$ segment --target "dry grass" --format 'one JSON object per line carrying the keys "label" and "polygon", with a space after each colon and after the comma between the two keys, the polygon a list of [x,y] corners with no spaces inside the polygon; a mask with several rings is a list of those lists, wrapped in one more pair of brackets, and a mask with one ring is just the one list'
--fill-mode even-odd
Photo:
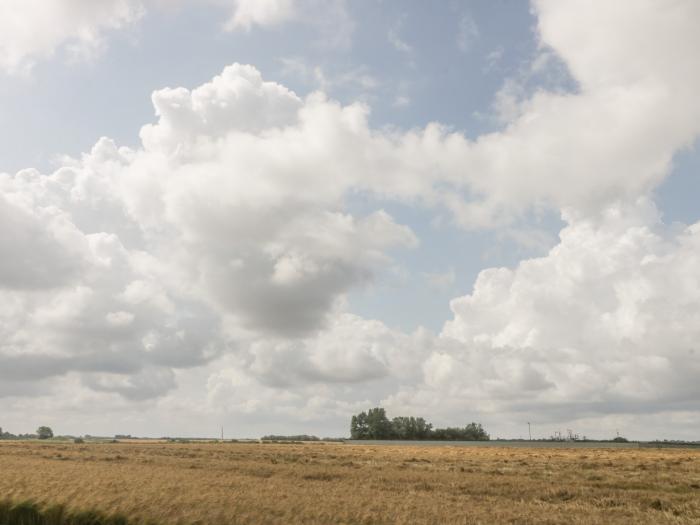
{"label": "dry grass", "polygon": [[372,446],[333,444],[180,444],[149,443],[73,444],[0,442],[0,495],[16,500],[32,499],[49,503],[64,503],[73,508],[90,508],[109,513],[122,513],[137,519],[155,519],[164,524],[295,523],[569,523],[633,523],[637,524],[700,523],[700,450],[613,449],[552,449]]}

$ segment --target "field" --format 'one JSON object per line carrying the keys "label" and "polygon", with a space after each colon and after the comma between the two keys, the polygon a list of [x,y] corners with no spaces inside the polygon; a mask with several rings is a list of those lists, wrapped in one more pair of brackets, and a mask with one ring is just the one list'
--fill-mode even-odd
{"label": "field", "polygon": [[1,442],[0,447],[0,497],[15,502],[31,499],[45,505],[62,503],[73,509],[91,509],[109,514],[120,513],[137,523],[150,521],[164,524],[353,523],[649,523],[700,523],[700,451],[680,449],[571,449],[456,447],[426,447],[316,443],[312,444],[176,443],[89,443]]}

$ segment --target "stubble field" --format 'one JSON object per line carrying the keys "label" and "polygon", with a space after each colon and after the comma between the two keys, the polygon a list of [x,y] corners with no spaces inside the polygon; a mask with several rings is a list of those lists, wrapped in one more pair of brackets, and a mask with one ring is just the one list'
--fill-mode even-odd
{"label": "stubble field", "polygon": [[45,505],[62,503],[73,509],[91,509],[111,514],[120,512],[136,522],[178,523],[204,525],[278,523],[413,523],[638,523],[700,523],[700,450],[613,449],[558,449],[383,446],[335,444],[149,443],[80,444],[0,442],[0,497],[16,502],[30,499]]}

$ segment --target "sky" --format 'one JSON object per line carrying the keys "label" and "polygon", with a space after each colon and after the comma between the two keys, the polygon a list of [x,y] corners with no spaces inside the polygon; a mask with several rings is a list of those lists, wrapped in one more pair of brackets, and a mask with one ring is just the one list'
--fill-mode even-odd
{"label": "sky", "polygon": [[0,427],[19,434],[47,424],[58,434],[200,436],[255,437],[268,433],[348,436],[350,415],[383,405],[390,416],[419,415],[440,426],[481,422],[493,437],[526,437],[528,421],[536,438],[568,430],[593,438],[698,439],[700,435],[700,151],[700,64],[699,3],[689,0],[595,2],[571,0],[421,2],[386,0],[4,0],[0,8]]}

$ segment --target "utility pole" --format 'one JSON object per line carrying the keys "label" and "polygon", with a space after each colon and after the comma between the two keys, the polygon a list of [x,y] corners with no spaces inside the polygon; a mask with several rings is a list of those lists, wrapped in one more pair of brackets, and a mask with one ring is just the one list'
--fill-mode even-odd
{"label": "utility pole", "polygon": [[531,425],[530,422],[527,422],[528,426],[529,440],[532,441],[531,429]]}
{"label": "utility pole", "polygon": [[222,425],[221,427],[221,440],[223,443],[224,439],[224,430]]}

